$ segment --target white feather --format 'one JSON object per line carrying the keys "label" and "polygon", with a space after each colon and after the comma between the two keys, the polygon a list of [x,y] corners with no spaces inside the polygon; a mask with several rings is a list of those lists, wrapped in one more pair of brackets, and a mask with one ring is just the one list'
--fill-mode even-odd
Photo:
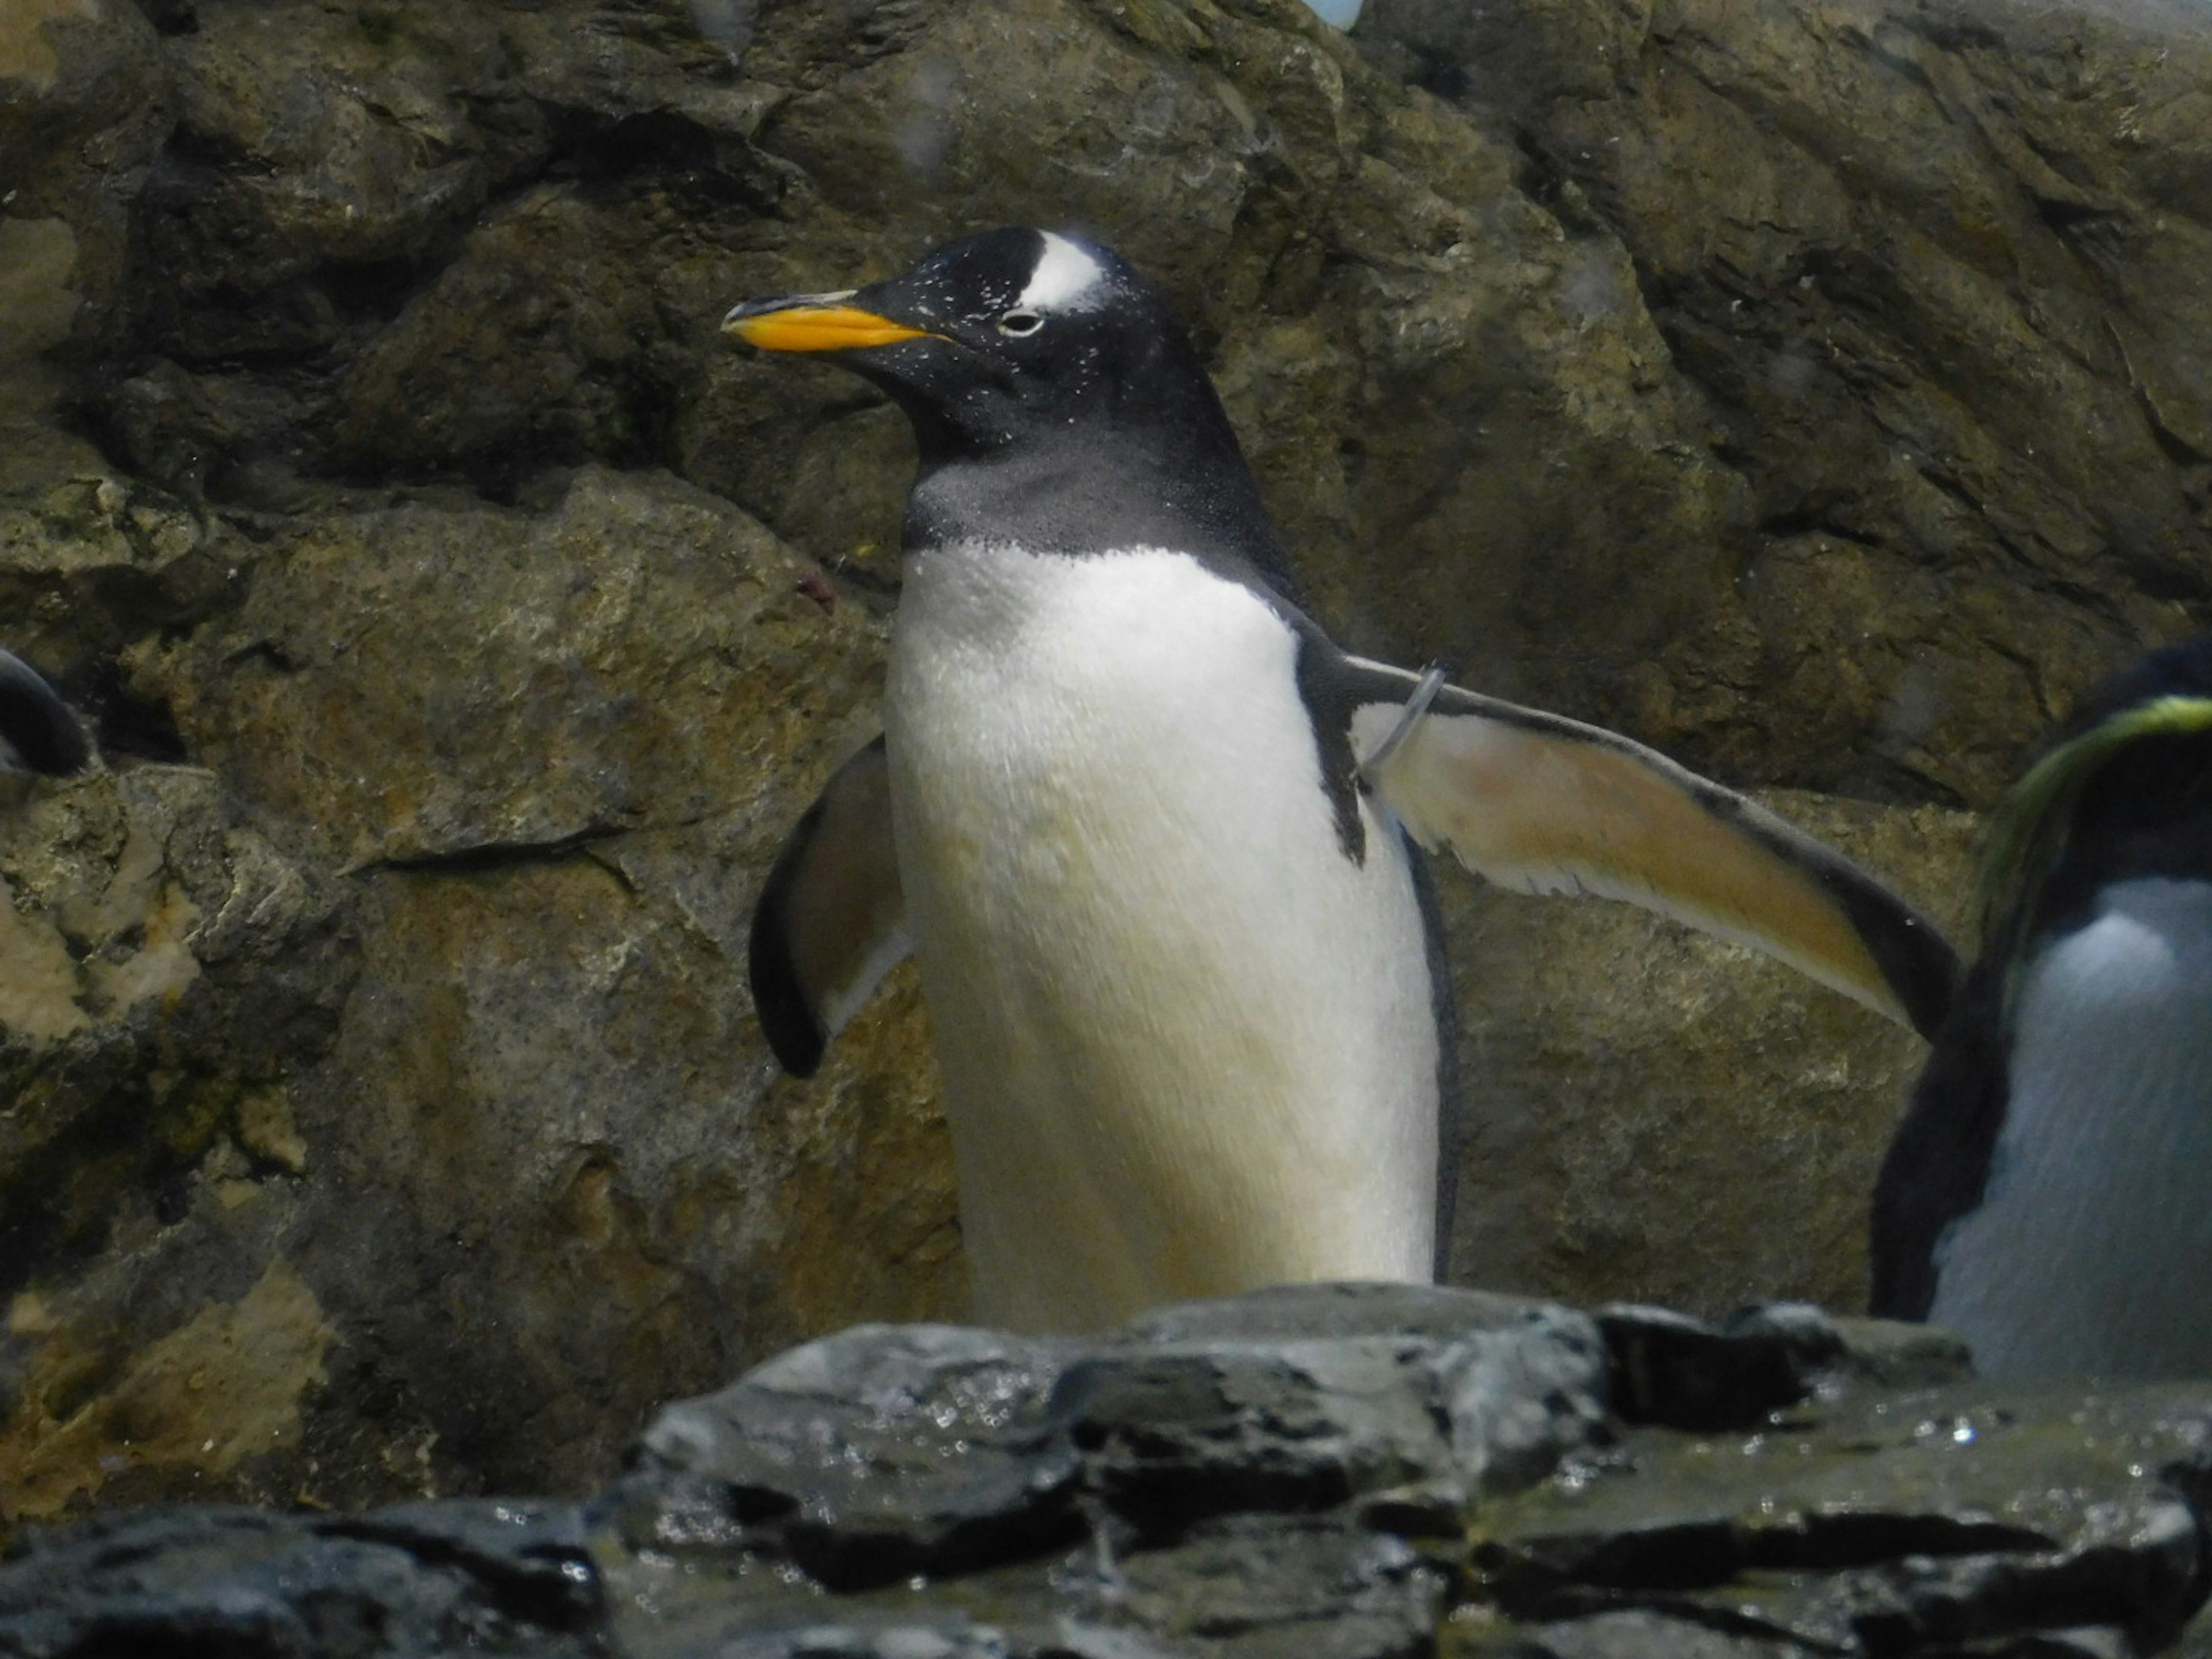
{"label": "white feather", "polygon": [[1084,308],[1099,286],[1103,272],[1096,259],[1079,245],[1054,233],[1043,232],[1043,250],[1026,286],[1012,309],[1063,312]]}
{"label": "white feather", "polygon": [[1179,554],[1145,549],[1070,560],[971,542],[912,556],[896,619],[889,692],[892,799],[901,872],[945,1079],[979,1316],[1025,1328],[1097,1328],[1158,1302],[1322,1277],[1426,1279],[1432,1266],[1437,1046],[1420,915],[1395,823],[1369,815],[1364,865],[1341,852],[1310,726],[1296,690],[1294,636],[1261,599]]}
{"label": "white feather", "polygon": [[2212,1376],[2212,884],[2143,878],[2107,889],[2094,921],[2050,945],[2026,970],[2016,995],[2009,1104],[1982,1206],[1952,1225],[1938,1245],[1939,1285],[1930,1317],[1966,1336],[1984,1373],[2009,1379],[2095,1375],[2149,1377]]}

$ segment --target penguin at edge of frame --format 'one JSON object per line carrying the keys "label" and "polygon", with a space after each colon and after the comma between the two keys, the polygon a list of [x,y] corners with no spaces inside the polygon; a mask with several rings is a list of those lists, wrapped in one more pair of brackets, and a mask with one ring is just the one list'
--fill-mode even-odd
{"label": "penguin at edge of frame", "polygon": [[12,653],[0,648],[0,774],[65,775],[82,770],[91,757],[88,739],[76,716],[42,677]]}
{"label": "penguin at edge of frame", "polygon": [[1162,297],[1114,252],[1069,235],[1012,228],[964,237],[871,287],[739,304],[724,331],[763,351],[822,353],[881,387],[910,419],[919,446],[886,693],[886,732],[847,763],[791,833],[753,920],[750,968],[757,1006],[777,1058],[800,1077],[897,960],[916,951],[939,1060],[978,1320],[1022,1331],[1101,1329],[1153,1305],[1310,1279],[1431,1280],[1448,1230],[1454,1139],[1449,994],[1420,848],[1449,848],[1464,865],[1508,889],[1623,898],[1768,952],[1924,1035],[1947,1008],[1957,963],[1940,931],[1843,857],[1749,801],[1616,734],[1341,651],[1300,608],[1274,529],[1205,369]]}
{"label": "penguin at edge of frame", "polygon": [[2010,1380],[2096,1377],[2153,1380],[2212,1375],[2212,1327],[2203,1305],[2212,1273],[2212,635],[2146,657],[2087,695],[1990,816],[1977,880],[1983,949],[1935,1043],[1878,1179],[1871,1219],[1872,1311],[1885,1317],[1933,1320],[1966,1338],[1984,1375]]}

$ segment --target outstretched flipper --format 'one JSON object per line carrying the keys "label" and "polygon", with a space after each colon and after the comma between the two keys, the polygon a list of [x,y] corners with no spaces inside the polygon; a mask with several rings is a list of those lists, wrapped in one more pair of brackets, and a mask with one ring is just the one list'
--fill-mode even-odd
{"label": "outstretched flipper", "polygon": [[769,1046],[787,1071],[803,1079],[814,1075],[827,1045],[895,965],[911,952],[891,827],[885,740],[880,735],[843,764],[793,830],[769,873],[751,924],[748,961],[751,991]]}
{"label": "outstretched flipper", "polygon": [[89,757],[88,740],[73,712],[38,673],[11,653],[0,649],[0,769],[62,775],[81,770]]}
{"label": "outstretched flipper", "polygon": [[[1342,661],[1352,755],[1366,758],[1364,779],[1424,848],[1449,847],[1463,865],[1503,886],[1529,893],[1583,892],[1627,901],[1766,952],[1878,1012],[1931,1036],[1949,1006],[1957,973],[1956,953],[1935,925],[1841,854],[1753,803],[1613,732],[1444,685],[1430,688],[1420,675],[1347,655]],[[1432,696],[1425,712],[1407,722],[1405,710],[1425,690]]]}

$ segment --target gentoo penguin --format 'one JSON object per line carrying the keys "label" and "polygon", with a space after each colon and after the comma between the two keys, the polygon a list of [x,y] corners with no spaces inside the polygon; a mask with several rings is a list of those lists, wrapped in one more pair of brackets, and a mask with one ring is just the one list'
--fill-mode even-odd
{"label": "gentoo penguin", "polygon": [[71,710],[36,672],[9,652],[0,648],[0,773],[65,775],[82,769],[90,754],[86,736]]}
{"label": "gentoo penguin", "polygon": [[1340,650],[1298,605],[1276,533],[1202,365],[1160,295],[1108,249],[1057,234],[1006,228],[964,238],[870,288],[740,304],[725,330],[765,350],[826,353],[884,389],[911,420],[919,444],[887,688],[887,732],[848,762],[798,825],[770,875],[754,920],[750,969],[764,1029],[785,1066],[803,1076],[890,965],[915,950],[940,1060],[978,1317],[1018,1329],[1098,1328],[1161,1302],[1311,1279],[1430,1279],[1440,1249],[1448,1055],[1436,1008],[1446,988],[1413,838],[1512,888],[1623,896],[1768,950],[1882,1012],[1928,1029],[1948,1003],[1954,958],[1938,931],[1848,862],[1749,802],[1613,733],[1496,701]]}
{"label": "gentoo penguin", "polygon": [[1983,951],[1934,1047],[1878,1179],[1872,1215],[1872,1310],[1891,1317],[1933,1320],[1966,1336],[1984,1374],[2008,1378],[2212,1376],[2212,636],[2153,655],[2088,696],[1990,817],[1982,855]]}

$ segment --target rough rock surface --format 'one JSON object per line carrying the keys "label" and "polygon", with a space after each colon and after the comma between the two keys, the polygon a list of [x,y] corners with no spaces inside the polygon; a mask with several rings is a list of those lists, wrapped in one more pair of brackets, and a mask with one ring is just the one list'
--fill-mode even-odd
{"label": "rough rock surface", "polygon": [[[742,989],[743,920],[777,836],[872,720],[908,453],[896,416],[833,370],[745,360],[714,334],[731,300],[884,273],[956,231],[1012,220],[1090,228],[1157,275],[1194,325],[1322,617],[1351,645],[1628,730],[1784,803],[1951,919],[1966,835],[2031,732],[2098,670],[2207,621],[2212,22],[2194,5],[2087,11],[2012,1],[1375,0],[1348,40],[1288,0],[912,0],[836,6],[703,0],[337,6],[305,0],[12,0],[0,27],[0,635],[97,718],[106,767],[0,811],[0,1527],[161,1496],[349,1503],[595,1485],[656,1402],[852,1320],[957,1316],[963,1269],[923,1022],[904,976],[806,1087],[775,1078]],[[1449,882],[1476,1119],[1453,1267],[1463,1280],[1582,1299],[1661,1298],[1705,1315],[1776,1294],[1855,1303],[1863,1199],[1917,1045],[1779,971],[1623,912],[1515,900]],[[1420,1571],[1360,1555],[1382,1606]]]}
{"label": "rough rock surface", "polygon": [[292,1658],[471,1651],[817,1659],[1105,1659],[1461,1656],[2128,1655],[2171,1644],[2211,1587],[2212,1391],[2203,1387],[2039,1394],[1990,1390],[1942,1334],[1772,1305],[1717,1327],[1644,1306],[1597,1310],[1450,1290],[1328,1285],[1170,1310],[1103,1339],[1029,1340],[952,1326],[861,1327],[780,1356],[722,1391],[664,1411],[614,1489],[582,1505],[466,1500],[317,1517],[211,1508],[112,1515],[33,1537],[0,1567],[0,1653],[36,1659],[99,1651],[254,1651]]}

